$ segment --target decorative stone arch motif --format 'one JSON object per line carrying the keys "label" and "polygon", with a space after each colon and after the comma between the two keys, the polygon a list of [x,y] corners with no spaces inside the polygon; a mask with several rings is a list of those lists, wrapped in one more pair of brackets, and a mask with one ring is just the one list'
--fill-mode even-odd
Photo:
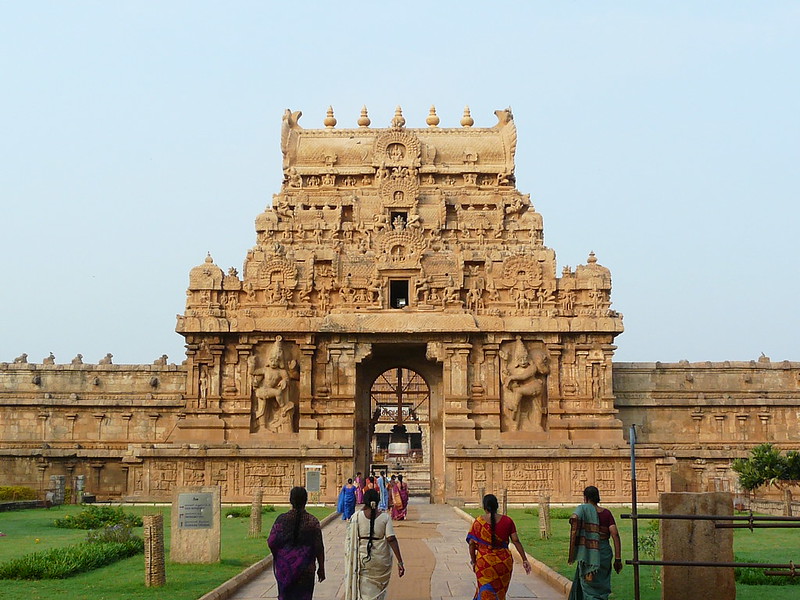
{"label": "decorative stone arch motif", "polygon": [[380,195],[386,205],[409,207],[416,204],[418,196],[419,190],[418,182],[416,177],[401,177],[397,178],[389,178],[382,181],[380,187]]}
{"label": "decorative stone arch motif", "polygon": [[373,154],[373,159],[377,165],[414,167],[419,166],[419,159],[421,151],[420,141],[415,135],[403,130],[391,130],[381,133],[376,139]]}
{"label": "decorative stone arch motif", "polygon": [[257,272],[257,280],[260,287],[264,288],[269,287],[278,281],[285,288],[293,289],[297,286],[298,273],[296,265],[284,257],[275,256],[263,262],[260,266]]}
{"label": "decorative stone arch motif", "polygon": [[402,230],[395,230],[386,234],[380,242],[380,247],[385,260],[390,263],[405,263],[411,261],[417,262],[426,247],[426,243],[420,234],[412,230],[404,229]]}
{"label": "decorative stone arch motif", "polygon": [[527,284],[536,287],[540,286],[543,281],[543,268],[540,262],[531,256],[523,255],[514,255],[505,260],[502,267],[502,278],[507,286],[512,286],[522,278]]}

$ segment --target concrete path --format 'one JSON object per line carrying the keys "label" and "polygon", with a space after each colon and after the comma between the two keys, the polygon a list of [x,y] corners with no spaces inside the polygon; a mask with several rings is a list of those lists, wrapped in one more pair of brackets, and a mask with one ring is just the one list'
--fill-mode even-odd
{"label": "concrete path", "polygon": [[[476,589],[475,579],[470,567],[467,545],[465,540],[469,525],[452,507],[445,505],[418,504],[411,502],[408,521],[394,523],[406,569],[403,579],[397,578],[396,565],[389,589],[388,600],[470,600]],[[326,580],[315,586],[314,600],[339,600],[343,598],[345,522],[338,519],[323,529],[326,552]],[[539,599],[546,600],[564,600],[564,592],[536,574],[526,575],[515,552],[516,564],[507,600]],[[277,598],[277,589],[271,567],[254,579],[236,590],[229,598],[237,600],[273,600]]]}

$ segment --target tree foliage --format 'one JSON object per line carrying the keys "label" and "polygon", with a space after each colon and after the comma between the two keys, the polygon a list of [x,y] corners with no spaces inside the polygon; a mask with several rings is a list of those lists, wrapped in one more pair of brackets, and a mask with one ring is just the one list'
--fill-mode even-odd
{"label": "tree foliage", "polygon": [[780,485],[784,482],[800,480],[800,453],[796,451],[788,451],[785,455],[781,454],[780,450],[768,442],[752,449],[750,458],[744,459],[735,459],[732,464],[732,470],[739,474],[739,484],[744,490],[752,491],[764,485]]}

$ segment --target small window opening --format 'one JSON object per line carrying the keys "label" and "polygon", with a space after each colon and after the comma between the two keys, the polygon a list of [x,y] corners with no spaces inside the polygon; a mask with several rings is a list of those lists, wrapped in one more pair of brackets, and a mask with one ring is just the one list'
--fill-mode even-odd
{"label": "small window opening", "polygon": [[409,293],[408,294],[409,286],[409,280],[392,280],[390,283],[390,306],[393,308],[403,308],[408,305]]}
{"label": "small window opening", "polygon": [[392,226],[396,228],[395,225],[396,223],[401,222],[404,228],[408,221],[407,215],[407,211],[392,211],[391,216],[391,220]]}

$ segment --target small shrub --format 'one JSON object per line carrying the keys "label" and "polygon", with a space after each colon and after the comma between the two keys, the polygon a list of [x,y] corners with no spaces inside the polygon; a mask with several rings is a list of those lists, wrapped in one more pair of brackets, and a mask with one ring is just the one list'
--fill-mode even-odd
{"label": "small shrub", "polygon": [[87,543],[125,543],[139,538],[133,534],[130,525],[120,523],[112,526],[90,531],[87,533]]}
{"label": "small shrub", "polygon": [[73,529],[98,529],[118,524],[122,524],[131,527],[135,527],[142,526],[142,521],[140,517],[124,512],[121,507],[109,507],[91,506],[74,516],[68,515],[66,517],[57,519],[53,523],[55,527]]}
{"label": "small shrub", "polygon": [[[556,519],[569,519],[575,510],[567,508],[554,508],[550,507],[550,516],[551,520]],[[524,510],[525,514],[530,514],[534,516],[539,516],[539,511],[538,507],[532,507]]]}
{"label": "small shrub", "polygon": [[126,543],[105,542],[73,545],[25,555],[0,564],[0,579],[21,579],[28,580],[51,579],[61,579],[111,564],[117,561],[144,552],[144,544],[140,538],[133,538]]}
{"label": "small shrub", "polygon": [[[640,554],[645,556],[647,560],[658,561],[660,558],[660,547],[659,543],[660,527],[659,521],[654,519],[650,521],[639,535],[638,546]],[[660,567],[651,567],[651,589],[658,589],[661,583],[661,575],[662,571]]]}
{"label": "small shrub", "polygon": [[[734,569],[735,580],[737,584],[752,585],[770,585],[774,586],[791,585],[800,585],[800,578],[796,577],[764,575],[764,568],[738,567]],[[735,562],[753,562],[750,560],[744,559],[736,555]]]}
{"label": "small shrub", "polygon": [[32,488],[21,486],[0,486],[0,501],[15,501],[36,500],[38,497],[38,492]]}
{"label": "small shrub", "polygon": [[[226,517],[230,516],[234,518],[249,518],[251,511],[251,507],[231,507],[225,511]],[[276,508],[272,505],[268,504],[266,505],[262,505],[262,514],[276,511]]]}

